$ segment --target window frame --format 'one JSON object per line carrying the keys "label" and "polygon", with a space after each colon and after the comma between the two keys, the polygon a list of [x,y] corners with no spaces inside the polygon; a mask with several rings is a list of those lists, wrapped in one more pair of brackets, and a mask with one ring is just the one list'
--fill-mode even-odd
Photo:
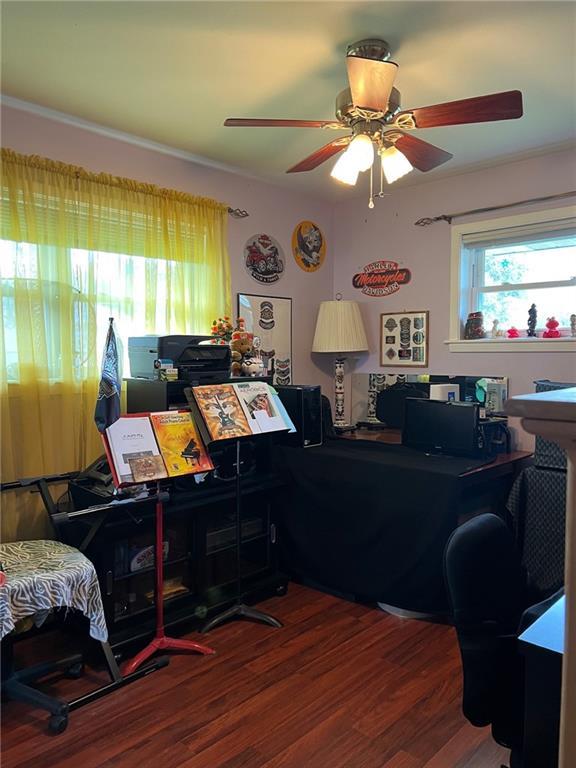
{"label": "window frame", "polygon": [[[482,220],[471,221],[451,226],[450,289],[450,313],[449,338],[444,343],[448,345],[450,352],[508,352],[512,351],[527,352],[541,351],[572,352],[576,351],[576,337],[563,337],[555,339],[545,339],[540,337],[510,339],[506,337],[469,340],[461,338],[462,329],[467,315],[474,303],[479,287],[474,285],[478,270],[477,256],[468,260],[467,264],[463,263],[463,241],[466,235],[484,233],[518,227],[549,223],[553,229],[553,223],[576,218],[576,205],[533,212]],[[572,285],[571,281],[562,281],[562,284]],[[522,284],[511,284],[515,288]],[[494,290],[502,290],[499,286]]]}

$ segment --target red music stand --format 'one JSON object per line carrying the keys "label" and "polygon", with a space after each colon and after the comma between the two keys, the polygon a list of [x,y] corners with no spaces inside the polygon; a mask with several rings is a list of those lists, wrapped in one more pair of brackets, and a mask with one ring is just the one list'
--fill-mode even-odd
{"label": "red music stand", "polygon": [[163,554],[163,503],[160,498],[160,489],[158,484],[157,489],[158,499],[156,503],[155,567],[156,630],[153,640],[129,662],[125,665],[124,674],[129,674],[133,672],[151,656],[158,651],[171,650],[185,652],[195,652],[207,655],[215,653],[213,649],[190,640],[185,640],[170,638],[165,635],[164,620],[164,611],[163,588],[164,581]]}
{"label": "red music stand", "polygon": [[[157,482],[156,492],[155,519],[155,586],[156,620],[155,636],[150,643],[125,665],[124,670],[125,676],[131,674],[151,656],[158,651],[170,650],[184,652],[194,652],[208,655],[216,653],[213,649],[190,640],[184,640],[167,637],[165,633],[164,620],[164,600],[163,596],[164,576],[163,554],[164,524],[163,518],[164,512],[159,482]],[[117,487],[129,485],[134,483],[121,483],[115,465],[113,457],[105,432],[102,437],[109,464]],[[148,412],[147,413],[127,414],[123,418],[149,416]]]}

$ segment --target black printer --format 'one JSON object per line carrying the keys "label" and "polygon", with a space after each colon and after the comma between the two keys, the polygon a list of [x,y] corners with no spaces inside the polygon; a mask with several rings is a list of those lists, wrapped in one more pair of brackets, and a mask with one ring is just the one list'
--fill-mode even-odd
{"label": "black printer", "polygon": [[157,361],[165,364],[169,362],[178,370],[178,379],[185,381],[190,385],[207,384],[229,375],[231,360],[230,346],[209,343],[213,338],[209,336],[179,335],[170,335],[164,336],[148,335],[139,337],[128,337],[128,349],[131,377],[139,379],[155,380],[159,378],[156,365]]}
{"label": "black printer", "polygon": [[[227,380],[230,376],[231,352],[229,345],[212,344],[210,336],[175,335],[159,336],[149,335],[138,337],[128,337],[128,348],[131,376],[126,380],[127,390],[127,413],[134,413],[166,410],[176,408],[188,408],[188,404],[184,391],[186,387],[217,383]],[[178,380],[163,381],[159,379],[160,364],[165,366],[169,364],[178,370]]]}

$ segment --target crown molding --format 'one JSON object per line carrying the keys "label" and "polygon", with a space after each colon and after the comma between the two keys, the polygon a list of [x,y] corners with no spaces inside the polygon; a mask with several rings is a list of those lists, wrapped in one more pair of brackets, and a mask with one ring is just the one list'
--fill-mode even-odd
{"label": "crown molding", "polygon": [[241,168],[223,163],[183,150],[115,129],[40,105],[3,94],[0,94],[0,105],[26,112],[64,124],[78,128],[141,148],[170,156],[208,168],[256,180],[261,182],[274,183],[271,179],[264,176],[260,176]]}

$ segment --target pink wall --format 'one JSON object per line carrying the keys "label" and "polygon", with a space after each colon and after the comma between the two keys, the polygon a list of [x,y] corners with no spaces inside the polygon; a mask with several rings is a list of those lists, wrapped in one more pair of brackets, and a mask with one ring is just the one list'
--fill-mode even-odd
{"label": "pink wall", "polygon": [[[335,208],[333,236],[336,248],[334,279],[334,290],[347,299],[357,299],[361,304],[371,352],[356,361],[354,371],[393,373],[404,372],[400,367],[379,367],[379,313],[388,311],[430,309],[429,369],[403,369],[408,373],[432,373],[509,376],[511,395],[534,391],[533,381],[537,378],[576,382],[576,362],[573,353],[542,352],[538,353],[451,353],[443,342],[449,338],[449,297],[450,225],[442,221],[424,228],[413,225],[420,218],[496,205],[573,190],[576,176],[576,159],[572,152],[558,152],[442,180],[424,182],[416,186],[394,189],[391,196],[377,201],[372,212],[367,208],[367,199],[361,198],[338,204]],[[390,259],[411,270],[412,280],[389,297],[369,298],[352,286],[352,276],[366,264],[378,259]],[[523,447],[531,448],[532,438],[520,431],[518,443]],[[538,206],[531,205],[513,209],[502,214],[537,210]],[[554,204],[567,207],[572,201],[568,199]],[[491,213],[484,218],[493,218],[497,214]]]}
{"label": "pink wall", "polygon": [[[372,353],[350,362],[352,370],[398,373],[402,368],[380,368],[378,352],[380,312],[407,309],[430,309],[429,369],[417,372],[510,376],[511,395],[533,391],[533,379],[543,377],[564,381],[576,381],[576,363],[571,353],[450,353],[444,342],[449,335],[449,288],[450,226],[443,222],[426,227],[416,227],[413,222],[422,217],[500,204],[572,190],[576,173],[576,161],[572,152],[559,152],[436,181],[423,179],[420,185],[395,189],[370,212],[365,195],[336,204],[315,200],[254,179],[214,169],[13,108],[2,107],[2,145],[26,154],[33,153],[86,167],[215,198],[249,211],[250,218],[230,221],[229,249],[231,258],[234,302],[236,291],[293,297],[293,347],[295,382],[321,384],[325,393],[332,393],[331,362],[327,356],[310,353],[318,304],[321,300],[333,298],[335,292],[361,303]],[[242,264],[243,244],[250,235],[265,230],[281,242],[286,254],[286,272],[279,282],[267,289],[246,274]],[[395,260],[412,271],[412,281],[388,298],[367,298],[351,286],[352,276],[366,264],[381,258]],[[321,270],[307,275],[296,264],[290,253],[290,238],[295,224],[302,219],[313,219],[321,226],[328,240],[328,256]],[[528,448],[532,446],[531,438],[519,430],[518,445]],[[523,207],[517,211],[537,210],[537,206]]]}
{"label": "pink wall", "polygon": [[[293,350],[295,383],[321,384],[324,391],[330,391],[332,384],[330,367],[327,360],[313,360],[310,352],[319,302],[332,297],[333,259],[331,228],[332,205],[298,194],[294,194],[276,186],[231,173],[198,165],[186,160],[141,147],[28,112],[2,106],[2,145],[24,154],[35,154],[77,165],[96,172],[105,172],[216,199],[249,212],[249,219],[229,219],[229,249],[232,271],[233,311],[236,312],[236,292],[292,297],[293,301]],[[243,267],[242,258],[244,243],[250,236],[263,231],[276,238],[283,247],[285,256],[285,272],[278,282],[268,288],[250,277]],[[291,254],[291,235],[296,224],[303,219],[313,220],[321,227],[327,239],[328,249],[325,263],[316,273],[305,273],[296,263]]]}

